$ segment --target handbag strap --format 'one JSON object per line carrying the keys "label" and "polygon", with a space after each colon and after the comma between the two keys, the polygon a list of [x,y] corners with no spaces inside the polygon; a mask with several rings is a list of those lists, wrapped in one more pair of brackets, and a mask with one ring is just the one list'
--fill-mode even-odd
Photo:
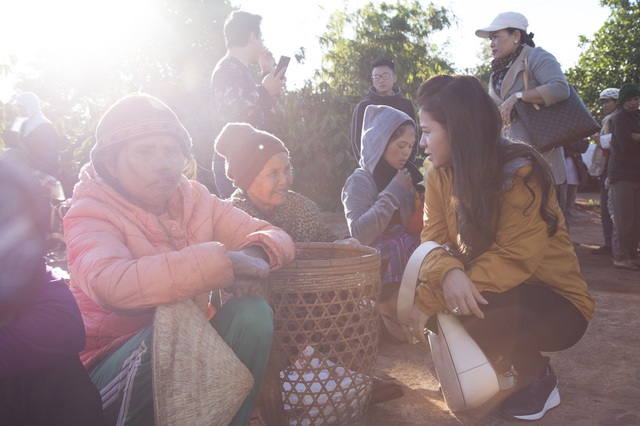
{"label": "handbag strap", "polygon": [[[523,79],[524,77],[524,83],[525,91],[528,90],[528,54],[524,59],[524,74]],[[540,106],[536,103],[532,103],[533,107],[537,110],[539,110]]]}
{"label": "handbag strap", "polygon": [[438,248],[442,248],[448,251],[447,247],[432,241],[428,241],[421,244],[412,254],[409,259],[405,268],[400,286],[397,304],[397,316],[401,323],[409,324],[409,316],[414,304],[415,298],[416,285],[418,278],[419,271],[425,257],[433,250]]}

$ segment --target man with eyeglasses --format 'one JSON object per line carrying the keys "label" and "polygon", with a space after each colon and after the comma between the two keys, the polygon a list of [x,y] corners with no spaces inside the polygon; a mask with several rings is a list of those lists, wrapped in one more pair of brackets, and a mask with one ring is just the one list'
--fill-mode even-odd
{"label": "man with eyeglasses", "polygon": [[[372,105],[384,105],[392,107],[405,113],[411,117],[415,123],[416,119],[415,109],[411,101],[407,98],[402,96],[400,89],[395,84],[397,81],[394,64],[390,59],[378,59],[372,65],[372,70],[371,77],[373,86],[370,87],[368,92],[364,99],[358,103],[353,112],[352,119],[351,136],[352,152],[357,162],[360,159],[361,137],[364,113],[367,106]],[[415,143],[409,160],[413,161],[416,155],[418,143]]]}

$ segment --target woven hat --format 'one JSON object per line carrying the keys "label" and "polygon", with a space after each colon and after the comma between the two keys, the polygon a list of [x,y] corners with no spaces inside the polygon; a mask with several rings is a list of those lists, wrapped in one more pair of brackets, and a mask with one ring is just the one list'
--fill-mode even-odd
{"label": "woven hat", "polygon": [[508,28],[513,28],[522,30],[526,32],[528,27],[528,22],[525,16],[516,12],[504,12],[497,16],[488,27],[483,28],[476,30],[475,35],[481,38],[485,38],[489,37],[490,33]]}
{"label": "woven hat", "polygon": [[617,100],[619,95],[620,89],[616,88],[607,88],[600,92],[599,97],[600,100],[606,99],[610,99]]}
{"label": "woven hat", "polygon": [[110,107],[102,117],[96,128],[96,142],[90,153],[90,158],[94,164],[100,161],[100,157],[105,148],[148,136],[165,135],[174,136],[180,144],[183,153],[187,158],[191,145],[191,140],[190,136],[174,112],[162,101],[150,95],[142,93],[133,93],[122,98]]}
{"label": "woven hat", "polygon": [[216,139],[215,146],[216,151],[226,159],[225,168],[227,177],[233,182],[235,186],[246,191],[267,162],[272,156],[281,152],[289,153],[283,142],[269,133],[258,130],[246,123],[229,123],[222,130]]}
{"label": "woven hat", "polygon": [[191,299],[187,301],[158,306],[155,313],[153,330],[152,373],[154,399],[155,421],[157,426],[177,425],[228,425],[253,387],[253,376],[210,324]]}

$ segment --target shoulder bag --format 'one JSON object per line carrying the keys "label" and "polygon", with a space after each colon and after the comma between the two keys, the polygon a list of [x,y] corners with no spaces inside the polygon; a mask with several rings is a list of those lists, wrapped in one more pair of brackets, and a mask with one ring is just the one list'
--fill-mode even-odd
{"label": "shoulder bag", "polygon": [[[538,151],[543,152],[566,144],[570,142],[591,136],[599,130],[600,126],[587,109],[574,87],[569,85],[570,93],[569,98],[548,107],[522,101],[515,104],[516,118],[521,120],[529,135],[529,140],[525,141],[535,147]],[[527,59],[525,58],[524,80],[525,90],[528,90],[528,68]]]}
{"label": "shoulder bag", "polygon": [[[484,353],[455,316],[440,311],[437,315],[437,332],[428,331],[428,339],[436,372],[444,399],[449,409],[454,412],[464,411],[478,407],[488,401],[500,391],[500,381],[498,375]],[[416,283],[418,278],[418,273],[424,259],[433,249],[442,248],[449,251],[447,247],[430,241],[422,244],[415,250],[408,262],[404,272],[399,293],[397,308],[399,320],[405,324],[409,324],[409,315],[414,304]],[[509,385],[505,385],[502,389],[507,389]]]}

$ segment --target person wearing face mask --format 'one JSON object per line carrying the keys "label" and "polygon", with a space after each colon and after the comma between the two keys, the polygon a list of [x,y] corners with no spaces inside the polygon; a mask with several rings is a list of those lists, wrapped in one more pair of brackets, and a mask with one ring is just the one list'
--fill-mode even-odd
{"label": "person wearing face mask", "polygon": [[363,244],[380,250],[383,269],[381,296],[381,307],[382,319],[388,331],[398,340],[404,340],[406,336],[397,322],[396,303],[399,287],[407,261],[419,243],[419,233],[422,226],[422,216],[423,176],[410,159],[416,139],[416,124],[406,113],[385,105],[370,105],[365,109],[361,148],[360,166],[347,179],[342,190],[342,201],[350,234]]}
{"label": "person wearing face mask", "polygon": [[[505,12],[498,15],[488,27],[479,29],[474,33],[481,38],[488,38],[494,59],[491,64],[492,72],[489,83],[489,94],[499,107],[504,125],[506,126],[505,137],[530,143],[529,135],[522,121],[515,113],[514,105],[518,102],[524,102],[547,106],[555,104],[569,98],[570,89],[559,63],[552,54],[535,45],[533,41],[534,33],[527,33],[528,22],[525,16],[516,12]],[[542,153],[551,168],[555,185],[566,183],[567,176],[563,148],[558,147]],[[525,78],[528,78],[528,88],[525,89]]]}

